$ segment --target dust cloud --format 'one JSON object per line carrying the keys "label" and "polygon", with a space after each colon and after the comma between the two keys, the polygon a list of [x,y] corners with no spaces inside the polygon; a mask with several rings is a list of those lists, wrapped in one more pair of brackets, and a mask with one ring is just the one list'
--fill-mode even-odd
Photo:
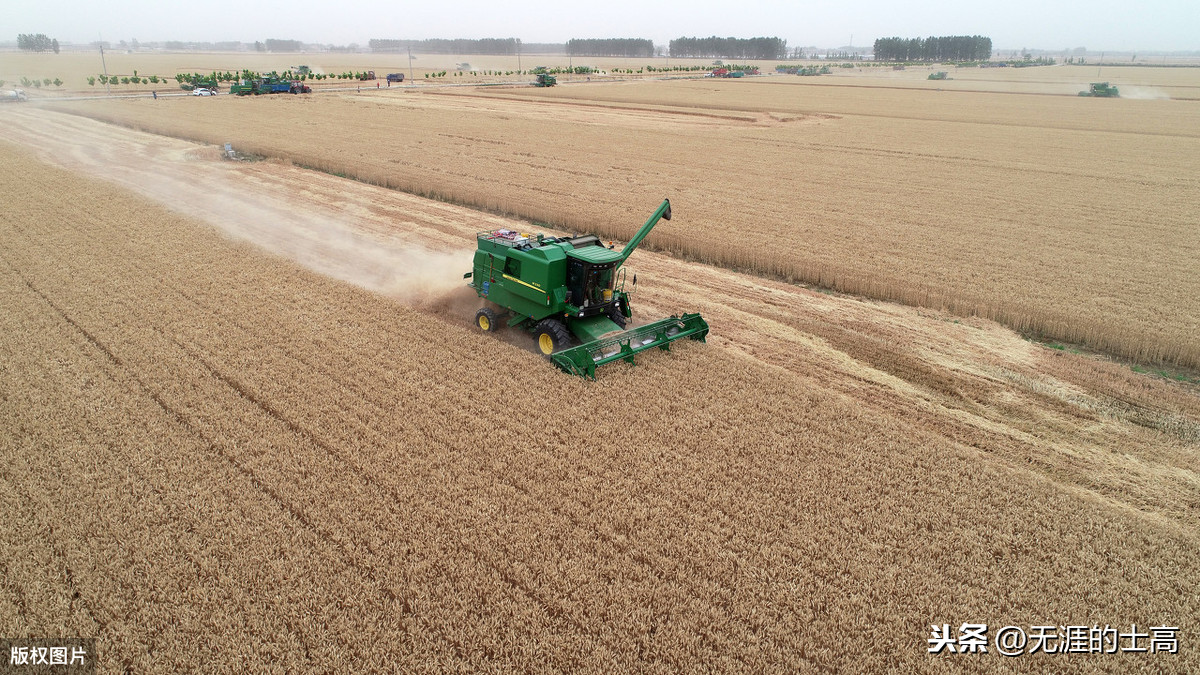
{"label": "dust cloud", "polygon": [[1155,88],[1148,87],[1126,86],[1119,86],[1120,98],[1143,100],[1170,100],[1170,96],[1163,91]]}
{"label": "dust cloud", "polygon": [[162,136],[133,131],[74,116],[39,110],[34,114],[14,113],[0,129],[0,138],[26,147],[43,161],[120,185],[185,215],[202,220],[232,238],[248,242],[306,268],[434,313],[469,320],[481,303],[462,277],[472,266],[473,242],[442,239],[432,241],[408,232],[394,222],[395,213],[372,213],[366,199],[357,198],[353,184],[339,182],[317,185],[315,175],[282,163],[222,161],[220,150]]}

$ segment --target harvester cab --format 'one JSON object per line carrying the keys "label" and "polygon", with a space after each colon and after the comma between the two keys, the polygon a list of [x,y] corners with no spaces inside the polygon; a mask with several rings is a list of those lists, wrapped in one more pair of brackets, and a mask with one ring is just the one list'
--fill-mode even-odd
{"label": "harvester cab", "polygon": [[671,341],[686,337],[704,341],[709,327],[699,314],[682,314],[626,330],[632,311],[630,305],[631,289],[626,290],[624,263],[660,219],[671,220],[670,203],[666,199],[620,252],[605,244],[596,236],[552,237],[503,229],[478,233],[473,270],[464,275],[486,304],[475,315],[476,326],[485,331],[496,331],[503,325],[532,331],[540,351],[566,372],[594,378],[597,366],[622,359],[632,363],[634,354],[656,347],[667,350]]}

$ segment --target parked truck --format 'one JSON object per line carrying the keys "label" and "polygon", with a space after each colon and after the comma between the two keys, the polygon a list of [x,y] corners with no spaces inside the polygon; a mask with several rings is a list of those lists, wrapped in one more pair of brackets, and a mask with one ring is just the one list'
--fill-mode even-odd
{"label": "parked truck", "polygon": [[9,90],[0,92],[0,102],[23,102],[28,100],[26,93],[20,89],[13,90]]}

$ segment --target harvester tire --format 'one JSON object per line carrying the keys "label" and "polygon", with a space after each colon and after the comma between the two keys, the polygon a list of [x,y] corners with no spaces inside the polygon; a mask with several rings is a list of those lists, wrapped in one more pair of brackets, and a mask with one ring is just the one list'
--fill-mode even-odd
{"label": "harvester tire", "polygon": [[606,311],[606,316],[610,319],[622,329],[625,329],[628,319],[621,311],[619,307],[615,304],[609,307]]}
{"label": "harvester tire", "polygon": [[486,332],[494,332],[498,330],[500,326],[498,321],[498,317],[495,311],[488,307],[484,307],[477,311],[475,318],[475,323],[477,327]]}
{"label": "harvester tire", "polygon": [[555,319],[545,319],[538,323],[535,332],[535,338],[539,349],[544,355],[548,356],[568,347],[570,343],[570,333],[562,322]]}

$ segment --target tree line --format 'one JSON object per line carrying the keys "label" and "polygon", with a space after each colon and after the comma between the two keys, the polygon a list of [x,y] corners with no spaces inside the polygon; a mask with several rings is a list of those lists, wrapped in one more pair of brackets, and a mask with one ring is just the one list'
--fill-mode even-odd
{"label": "tree line", "polygon": [[[265,51],[274,52],[297,52],[301,51],[303,47],[303,42],[296,40],[274,39],[266,39],[263,45]],[[256,42],[256,50],[260,43]],[[263,51],[263,49],[258,49],[258,51]]]}
{"label": "tree line", "polygon": [[655,53],[654,43],[650,39],[627,38],[610,38],[608,39],[570,39],[566,44],[567,53],[571,55],[584,56],[602,56],[653,57]]}
{"label": "tree line", "polygon": [[742,59],[785,59],[788,53],[786,40],[775,37],[759,37],[743,39],[730,37],[726,38],[714,36],[708,38],[682,37],[669,41],[670,56],[679,57],[731,58]]}
{"label": "tree line", "polygon": [[409,49],[426,54],[450,54],[463,55],[468,54],[509,55],[518,53],[521,43],[518,38],[485,38],[483,39],[436,39],[414,40],[386,39],[370,39],[368,45],[373,52],[402,52]]}
{"label": "tree line", "polygon": [[898,37],[876,39],[874,45],[874,59],[882,61],[978,61],[988,60],[992,53],[992,41],[990,37],[976,36],[950,36],[932,37],[903,39]]}
{"label": "tree line", "polygon": [[18,47],[20,50],[40,52],[48,51],[52,51],[56,54],[60,52],[59,40],[50,38],[44,34],[41,33],[37,34],[18,34]]}

